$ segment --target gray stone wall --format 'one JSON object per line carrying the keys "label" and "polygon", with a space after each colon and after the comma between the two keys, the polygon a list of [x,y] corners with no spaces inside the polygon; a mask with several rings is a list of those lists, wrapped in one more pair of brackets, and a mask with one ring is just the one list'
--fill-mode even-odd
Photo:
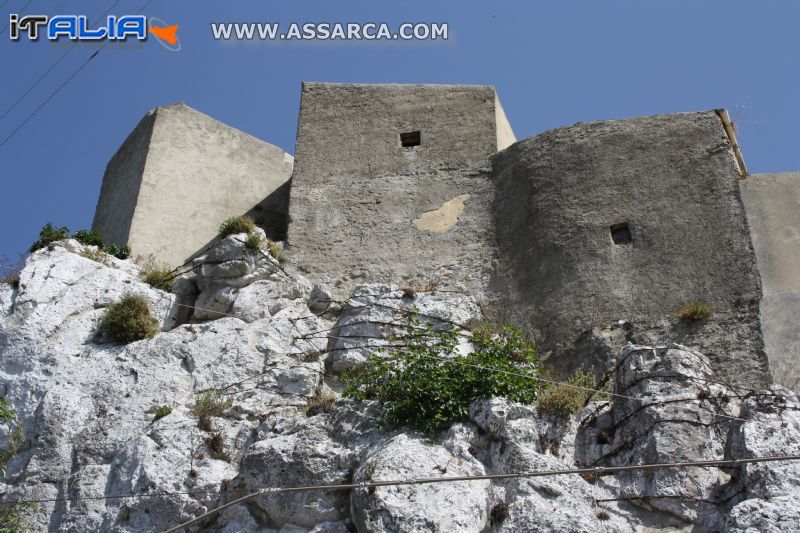
{"label": "gray stone wall", "polygon": [[762,321],[766,350],[774,378],[782,384],[797,389],[800,379],[800,295],[800,173],[753,174],[741,182],[741,188],[762,281],[763,293],[761,304]]}
{"label": "gray stone wall", "polygon": [[[294,159],[278,148],[228,126],[183,104],[177,104],[153,110],[113,158],[107,169],[93,226],[111,241],[129,243],[135,255],[152,255],[171,266],[178,266],[202,249],[216,237],[220,223],[228,217],[251,214],[272,238],[282,238],[285,234],[287,214],[288,186]],[[127,225],[129,229],[127,236],[122,230]]]}
{"label": "gray stone wall", "polygon": [[134,212],[136,205],[155,118],[155,109],[145,115],[111,159],[106,167],[92,225],[93,229],[100,230],[106,240],[110,243],[124,244],[128,242]]}
{"label": "gray stone wall", "polygon": [[[703,348],[721,374],[740,382],[754,383],[767,372],[759,321],[760,282],[739,191],[734,156],[718,116],[713,112],[675,114],[582,124],[550,131],[517,143],[494,158],[495,203],[494,214],[501,269],[498,274],[498,285],[506,284],[507,305],[519,310],[522,323],[539,331],[558,367],[580,366],[582,353],[574,348],[582,330],[627,319],[642,329],[660,331],[654,340],[670,338]],[[700,297],[717,309],[711,321],[689,327],[673,320],[679,307]],[[626,244],[614,244],[610,227],[626,223],[632,240]]]}
{"label": "gray stone wall", "polygon": [[[289,243],[293,261],[309,276],[330,274],[341,283],[342,292],[359,280],[388,281],[412,285],[436,278],[464,283],[470,287],[482,287],[488,279],[494,256],[490,208],[493,191],[488,175],[488,157],[498,150],[498,142],[508,142],[513,136],[491,86],[363,85],[307,83],[303,85],[290,206]],[[420,131],[420,146],[402,147],[401,133]]]}

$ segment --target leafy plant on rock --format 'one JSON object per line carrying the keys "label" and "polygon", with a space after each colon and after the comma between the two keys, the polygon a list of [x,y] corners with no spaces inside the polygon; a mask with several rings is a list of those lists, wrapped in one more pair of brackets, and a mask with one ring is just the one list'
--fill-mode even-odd
{"label": "leafy plant on rock", "polygon": [[20,448],[24,441],[24,437],[22,425],[14,411],[12,404],[5,398],[0,398],[0,421],[8,427],[8,431],[5,445],[0,450],[0,474],[5,475],[5,467],[8,462],[16,453]]}
{"label": "leafy plant on rock", "polygon": [[66,227],[55,228],[50,222],[47,222],[40,232],[39,239],[32,244],[29,250],[32,253],[49,245],[50,243],[69,238],[69,229]]}
{"label": "leafy plant on rock", "polygon": [[225,396],[222,390],[216,389],[210,389],[199,394],[194,404],[191,409],[191,414],[198,417],[198,427],[205,431],[212,431],[211,417],[219,417],[223,415],[225,411],[231,407],[233,403],[232,399]]}
{"label": "leafy plant on rock", "polygon": [[89,231],[85,230],[78,230],[71,236],[76,240],[82,244],[86,245],[97,246],[101,251],[104,247],[103,239],[101,235],[98,231],[94,230]]}
{"label": "leafy plant on rock", "polygon": [[219,237],[223,238],[229,235],[240,233],[250,233],[254,231],[256,226],[254,221],[251,217],[245,216],[233,217],[227,219],[220,225],[219,232]]}
{"label": "leafy plant on rock", "polygon": [[245,247],[251,250],[255,251],[260,250],[263,240],[261,236],[257,233],[253,231],[249,233],[245,242]]}
{"label": "leafy plant on rock", "polygon": [[280,247],[276,242],[270,240],[268,243],[268,250],[271,256],[275,259],[280,263],[284,263],[286,261],[286,257],[283,251]]}
{"label": "leafy plant on rock", "polygon": [[122,299],[108,307],[101,324],[101,329],[115,341],[123,344],[154,337],[159,330],[158,323],[151,313],[147,300],[141,296],[125,295]]}
{"label": "leafy plant on rock", "polygon": [[550,382],[543,384],[537,403],[541,413],[562,418],[566,418],[578,412],[590,399],[605,400],[609,398],[608,394],[604,392],[594,394],[598,386],[594,376],[590,373],[579,369],[563,383]]}
{"label": "leafy plant on rock", "polygon": [[444,429],[453,423],[467,419],[470,405],[475,399],[502,396],[512,401],[529,404],[536,400],[538,388],[538,357],[533,346],[520,331],[512,326],[502,326],[490,333],[473,336],[474,351],[463,357],[456,352],[459,334],[453,327],[441,329],[422,323],[412,315],[402,336],[394,337],[392,346],[387,354],[371,356],[364,367],[349,371],[343,376],[346,386],[344,396],[366,400],[379,400],[384,406],[384,421],[391,425],[409,426],[430,435]]}
{"label": "leafy plant on rock", "polygon": [[712,305],[701,299],[699,299],[685,305],[678,310],[677,315],[677,319],[684,321],[701,321],[706,320],[712,316],[714,312]]}

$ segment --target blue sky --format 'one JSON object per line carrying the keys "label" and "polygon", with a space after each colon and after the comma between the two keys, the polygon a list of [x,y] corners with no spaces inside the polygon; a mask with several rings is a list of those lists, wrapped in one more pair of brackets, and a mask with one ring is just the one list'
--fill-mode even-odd
{"label": "blue sky", "polygon": [[[301,81],[435,83],[495,84],[518,139],[579,121],[727,107],[738,124],[746,162],[752,172],[799,170],[800,162],[795,126],[800,120],[796,97],[800,80],[798,67],[800,3],[780,1],[530,1],[524,2],[448,1],[265,1],[207,2],[183,0],[152,0],[143,13],[178,25],[183,50],[174,54],[149,41],[140,49],[105,49],[0,149],[0,258],[26,250],[46,221],[76,229],[90,226],[106,162],[149,108],[179,101],[293,153]],[[294,22],[448,22],[451,36],[448,42],[272,43],[225,43],[211,40],[211,21]],[[65,51],[59,43],[11,43],[5,31],[0,37],[0,61],[4,75],[0,87],[0,115]],[[147,0],[94,0],[90,1],[0,0],[1,28],[12,13],[35,14],[86,14],[92,20],[108,9],[119,15],[138,12]],[[72,51],[35,89],[0,122],[0,142],[94,52],[83,45]]]}

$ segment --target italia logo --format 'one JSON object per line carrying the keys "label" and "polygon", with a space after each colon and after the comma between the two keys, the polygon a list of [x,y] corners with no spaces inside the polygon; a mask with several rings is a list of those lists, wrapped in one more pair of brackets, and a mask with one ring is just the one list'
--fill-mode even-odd
{"label": "italia logo", "polygon": [[41,36],[53,41],[63,38],[75,41],[123,41],[132,40],[145,41],[152,34],[160,44],[170,51],[178,51],[182,47],[177,32],[179,25],[168,25],[161,20],[152,16],[149,20],[143,15],[107,16],[104,25],[90,26],[86,15],[60,15],[49,17],[45,15],[30,15],[21,17],[12,13],[9,17],[9,38],[14,41],[19,41],[24,33],[30,41],[38,41]]}

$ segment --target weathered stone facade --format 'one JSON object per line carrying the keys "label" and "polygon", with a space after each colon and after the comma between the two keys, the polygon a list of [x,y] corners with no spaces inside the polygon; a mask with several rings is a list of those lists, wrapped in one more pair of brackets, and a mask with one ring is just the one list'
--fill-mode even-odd
{"label": "weathered stone facade", "polygon": [[[703,350],[719,374],[737,383],[756,383],[768,373],[759,308],[767,320],[768,349],[781,349],[797,330],[784,331],[786,296],[780,296],[781,311],[772,312],[761,301],[761,280],[756,260],[772,272],[774,248],[793,245],[773,237],[776,222],[769,219],[770,194],[757,192],[767,178],[743,178],[731,134],[719,112],[684,113],[582,124],[545,132],[517,143],[492,86],[424,85],[381,85],[304,83],[302,93],[294,169],[288,155],[187,108],[162,108],[144,119],[109,164],[94,223],[111,241],[131,243],[135,253],[149,252],[173,264],[201,250],[224,218],[251,213],[274,240],[286,237],[289,265],[314,281],[330,282],[335,296],[345,295],[360,282],[388,282],[413,287],[435,280],[463,285],[474,294],[490,317],[513,321],[541,336],[541,345],[556,368],[567,372],[580,365],[604,366],[598,348],[614,336],[614,342],[678,342]],[[715,316],[699,324],[675,320],[679,306],[700,298],[714,305]],[[765,277],[765,287],[800,286],[796,269],[782,267]],[[192,162],[180,175],[181,203],[164,194],[175,188],[174,172]],[[598,333],[598,327],[625,321],[625,333]],[[203,238],[186,239],[201,225]]]}
{"label": "weathered stone facade", "polygon": [[262,225],[271,237],[280,239],[285,235],[288,183],[292,172],[293,158],[278,148],[228,126],[183,104],[176,104],[151,110],[128,137],[107,166],[92,228],[100,231],[109,242],[131,245],[135,255],[150,255],[172,267],[180,265],[201,250],[216,237],[220,222],[229,217],[249,213]]}

